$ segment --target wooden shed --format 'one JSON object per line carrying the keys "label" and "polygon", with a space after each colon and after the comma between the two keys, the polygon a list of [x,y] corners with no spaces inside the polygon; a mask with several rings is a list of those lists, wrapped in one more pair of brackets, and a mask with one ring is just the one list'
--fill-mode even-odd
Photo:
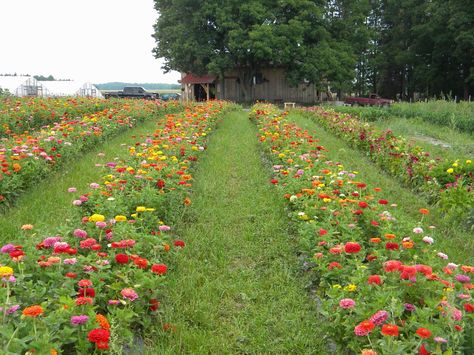
{"label": "wooden shed", "polygon": [[182,78],[180,82],[182,86],[183,95],[183,99],[187,101],[204,101],[217,98],[216,93],[216,76],[209,75],[199,76],[192,74],[182,74]]}
{"label": "wooden shed", "polygon": [[[284,69],[280,68],[264,68],[253,77],[253,82],[251,88],[253,100],[266,101],[276,103],[293,102],[301,104],[312,104],[319,101],[325,100],[327,96],[326,92],[319,91],[314,84],[302,83],[295,87],[290,86],[285,75]],[[237,72],[229,72],[225,73],[224,78],[219,78],[209,75],[201,76],[197,76],[193,74],[183,74],[181,82],[185,99],[200,101],[213,98],[230,100],[237,102],[242,102],[244,98],[239,82]]]}

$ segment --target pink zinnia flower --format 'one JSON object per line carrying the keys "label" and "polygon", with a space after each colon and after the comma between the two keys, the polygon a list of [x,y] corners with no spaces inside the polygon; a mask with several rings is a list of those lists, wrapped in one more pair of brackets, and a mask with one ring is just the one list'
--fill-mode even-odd
{"label": "pink zinnia flower", "polygon": [[376,325],[380,325],[384,323],[388,318],[389,317],[389,313],[388,312],[384,310],[381,310],[377,312],[369,319]]}
{"label": "pink zinnia flower", "polygon": [[93,189],[97,189],[101,187],[100,186],[98,183],[90,183],[89,187]]}
{"label": "pink zinnia flower", "polygon": [[136,301],[134,300],[138,299],[138,294],[131,288],[126,288],[121,291],[121,295],[126,299],[130,300],[131,301]]}
{"label": "pink zinnia flower", "polygon": [[341,299],[339,303],[339,306],[344,309],[350,309],[354,307],[356,303],[355,302],[354,300],[348,298],[346,299]]}
{"label": "pink zinnia flower", "polygon": [[75,206],[80,206],[82,205],[82,201],[80,200],[74,200],[72,204]]}
{"label": "pink zinnia flower", "polygon": [[64,264],[69,265],[73,265],[77,263],[77,259],[75,258],[71,258],[69,259],[64,259],[63,262]]}
{"label": "pink zinnia flower", "polygon": [[415,227],[413,230],[413,231],[415,234],[419,234],[423,233],[423,229],[420,227]]}
{"label": "pink zinnia flower", "polygon": [[448,255],[445,254],[441,252],[440,252],[436,255],[442,259],[446,260],[448,259]]}
{"label": "pink zinnia flower", "polygon": [[422,241],[426,243],[431,245],[432,244],[434,243],[434,239],[432,237],[426,236],[424,237],[423,237]]}
{"label": "pink zinnia flower", "polygon": [[96,227],[100,228],[98,229],[103,229],[107,227],[107,223],[105,222],[98,221],[97,223],[96,221]]}
{"label": "pink zinnia flower", "polygon": [[72,193],[77,192],[77,188],[73,187],[69,187],[67,190],[67,192]]}
{"label": "pink zinnia flower", "polygon": [[170,227],[166,225],[161,225],[160,227],[159,225],[159,230],[162,231],[167,231],[171,230],[171,227]]}
{"label": "pink zinnia flower", "polygon": [[60,242],[62,238],[58,236],[54,237],[49,237],[43,240],[43,245],[48,248],[54,247],[55,243]]}
{"label": "pink zinnia flower", "polygon": [[88,235],[86,231],[81,229],[75,229],[73,233],[74,236],[80,238],[85,238],[83,239],[87,238]]}

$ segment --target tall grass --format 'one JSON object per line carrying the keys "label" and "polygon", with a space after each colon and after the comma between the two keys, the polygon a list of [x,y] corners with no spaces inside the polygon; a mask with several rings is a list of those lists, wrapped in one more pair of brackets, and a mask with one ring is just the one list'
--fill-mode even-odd
{"label": "tall grass", "polygon": [[388,108],[372,107],[335,107],[334,109],[339,112],[356,115],[362,120],[371,122],[390,119],[392,117],[403,117],[408,119],[419,118],[426,122],[448,127],[462,132],[469,133],[474,132],[474,102],[461,102],[457,103],[453,101],[433,100],[433,101],[410,103],[395,103]]}

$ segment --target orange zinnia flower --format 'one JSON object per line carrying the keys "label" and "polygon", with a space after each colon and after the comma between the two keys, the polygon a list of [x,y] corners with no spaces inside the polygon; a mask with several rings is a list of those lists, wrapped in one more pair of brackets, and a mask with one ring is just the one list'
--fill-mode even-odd
{"label": "orange zinnia flower", "polygon": [[23,315],[27,317],[31,317],[35,318],[40,315],[44,313],[44,312],[42,307],[38,305],[33,305],[35,306],[26,307],[22,312]]}
{"label": "orange zinnia flower", "polygon": [[425,328],[418,328],[416,332],[417,335],[424,339],[430,338],[432,334],[431,331]]}
{"label": "orange zinnia flower", "polygon": [[110,329],[110,325],[106,317],[100,314],[97,314],[96,317],[96,321],[100,326],[103,329],[109,330]]}
{"label": "orange zinnia flower", "polygon": [[384,335],[391,336],[397,336],[399,335],[398,326],[394,324],[384,324],[382,327],[381,333]]}
{"label": "orange zinnia flower", "polygon": [[422,208],[418,211],[422,214],[425,215],[429,214],[429,210],[425,208]]}

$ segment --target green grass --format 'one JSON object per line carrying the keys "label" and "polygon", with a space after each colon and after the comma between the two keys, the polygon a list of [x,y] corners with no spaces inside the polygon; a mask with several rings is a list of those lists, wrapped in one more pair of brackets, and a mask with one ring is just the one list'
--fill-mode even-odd
{"label": "green grass", "polygon": [[[64,165],[61,170],[48,177],[20,196],[13,207],[0,217],[1,242],[18,241],[18,235],[23,224],[32,224],[44,234],[57,232],[59,226],[66,227],[70,218],[76,214],[73,210],[72,201],[79,196],[80,192],[87,192],[88,184],[97,180],[102,176],[106,174],[104,170],[96,167],[94,163],[113,161],[115,157],[120,157],[128,154],[127,146],[136,142],[137,138],[153,131],[156,125],[156,120],[150,120],[111,139],[106,143],[83,155],[76,160]],[[73,186],[78,189],[78,193],[68,193],[67,189]],[[98,153],[105,153],[104,157],[99,158]]]}
{"label": "green grass", "polygon": [[188,243],[171,272],[162,302],[163,322],[172,324],[177,330],[158,337],[150,349],[150,354],[217,354],[240,353],[248,354],[265,353],[308,353],[322,354],[322,338],[318,331],[316,313],[304,285],[304,277],[298,274],[299,262],[296,253],[296,243],[288,233],[288,220],[284,208],[284,203],[270,184],[270,177],[262,162],[255,127],[241,110],[228,115],[211,138],[208,151],[198,166],[190,209],[181,225],[177,227],[177,234]]}
{"label": "green grass", "polygon": [[474,139],[472,134],[466,133],[462,133],[456,130],[450,128],[428,123],[419,118],[407,119],[400,117],[391,117],[390,119],[373,122],[371,124],[380,129],[385,130],[390,129],[397,135],[403,136],[422,148],[434,157],[441,157],[452,160],[461,159],[472,159],[474,155]]}
{"label": "green grass", "polygon": [[472,232],[464,231],[458,228],[453,228],[451,224],[443,219],[439,211],[434,207],[430,207],[425,200],[400,184],[397,179],[392,178],[372,163],[363,153],[356,150],[318,125],[313,121],[294,112],[287,116],[302,128],[314,131],[314,137],[320,140],[321,144],[329,151],[326,155],[329,160],[342,162],[346,170],[359,171],[359,177],[372,186],[382,188],[390,202],[398,204],[399,208],[398,213],[399,218],[402,218],[407,221],[413,221],[414,227],[420,216],[418,212],[420,208],[429,208],[431,213],[428,217],[429,222],[438,227],[437,235],[442,237],[436,238],[436,244],[440,251],[448,254],[453,262],[472,264],[474,260],[472,253],[474,246],[474,240]]}

